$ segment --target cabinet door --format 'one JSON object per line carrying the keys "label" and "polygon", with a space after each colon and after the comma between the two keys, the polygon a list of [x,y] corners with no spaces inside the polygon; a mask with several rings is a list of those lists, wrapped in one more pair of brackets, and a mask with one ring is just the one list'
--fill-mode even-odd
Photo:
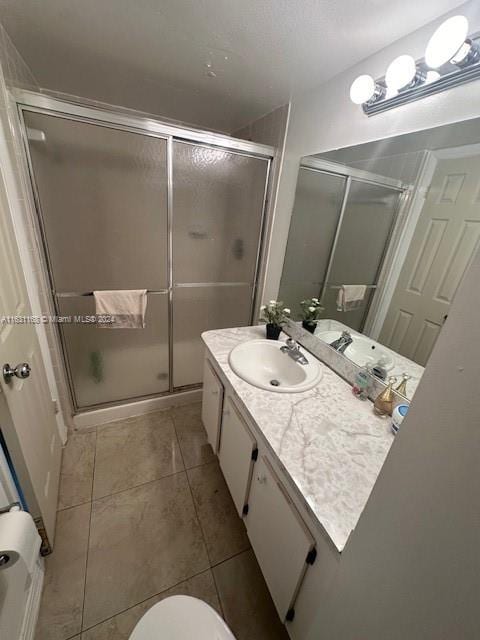
{"label": "cabinet door", "polygon": [[223,413],[219,457],[220,466],[240,517],[244,516],[244,510],[247,500],[251,482],[253,466],[257,450],[256,440],[236,406],[231,396],[227,392],[225,400]]}
{"label": "cabinet door", "polygon": [[224,390],[223,386],[207,357],[204,361],[203,386],[202,415],[202,420],[207,433],[207,438],[212,447],[214,452],[217,453],[219,444]]}
{"label": "cabinet door", "polygon": [[314,547],[315,541],[289,497],[267,458],[262,456],[256,465],[249,497],[249,510],[245,520],[249,538],[281,620],[293,619],[293,606],[297,593],[306,570],[308,561],[313,561]]}

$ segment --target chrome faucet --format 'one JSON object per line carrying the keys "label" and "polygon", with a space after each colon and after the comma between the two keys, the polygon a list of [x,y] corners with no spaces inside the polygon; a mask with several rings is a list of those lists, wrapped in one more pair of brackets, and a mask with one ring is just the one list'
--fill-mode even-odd
{"label": "chrome faucet", "polygon": [[344,353],[346,349],[353,341],[351,334],[347,331],[343,331],[340,337],[331,343],[330,344],[334,349],[341,353]]}
{"label": "chrome faucet", "polygon": [[281,346],[280,349],[283,353],[285,353],[295,361],[303,365],[307,365],[308,361],[306,357],[301,353],[297,343],[292,338],[288,338],[285,345]]}

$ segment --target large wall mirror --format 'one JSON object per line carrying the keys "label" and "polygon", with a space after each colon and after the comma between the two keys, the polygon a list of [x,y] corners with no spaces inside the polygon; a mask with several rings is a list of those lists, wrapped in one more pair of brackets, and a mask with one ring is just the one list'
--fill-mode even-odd
{"label": "large wall mirror", "polygon": [[480,232],[480,118],[302,158],[299,170],[296,193],[281,281],[279,298],[292,309],[293,320],[301,320],[301,301],[317,297],[322,309],[313,334],[356,364],[372,368],[378,377],[395,376],[400,383],[407,378],[407,398],[412,396],[444,323],[459,284],[479,244]]}

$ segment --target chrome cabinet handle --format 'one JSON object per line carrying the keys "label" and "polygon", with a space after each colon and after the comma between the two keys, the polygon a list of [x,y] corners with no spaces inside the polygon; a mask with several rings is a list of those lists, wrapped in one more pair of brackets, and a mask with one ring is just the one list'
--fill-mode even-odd
{"label": "chrome cabinet handle", "polygon": [[6,363],[3,367],[3,376],[6,383],[9,383],[14,376],[20,379],[25,379],[29,377],[31,372],[31,366],[27,363],[22,363],[18,364],[15,368],[11,368],[10,364]]}

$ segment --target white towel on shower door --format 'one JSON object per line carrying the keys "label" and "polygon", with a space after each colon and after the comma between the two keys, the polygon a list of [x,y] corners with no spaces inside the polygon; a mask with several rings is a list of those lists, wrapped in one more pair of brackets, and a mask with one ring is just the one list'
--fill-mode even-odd
{"label": "white towel on shower door", "polygon": [[360,308],[363,304],[366,292],[366,285],[342,285],[339,290],[337,298],[337,310],[345,312],[354,310]]}
{"label": "white towel on shower door", "polygon": [[[100,316],[97,326],[101,328],[122,329],[126,328],[130,329],[145,328],[145,317],[147,301],[147,289],[140,290],[105,290],[93,292],[95,301],[96,315]],[[111,321],[107,322],[109,316]]]}

